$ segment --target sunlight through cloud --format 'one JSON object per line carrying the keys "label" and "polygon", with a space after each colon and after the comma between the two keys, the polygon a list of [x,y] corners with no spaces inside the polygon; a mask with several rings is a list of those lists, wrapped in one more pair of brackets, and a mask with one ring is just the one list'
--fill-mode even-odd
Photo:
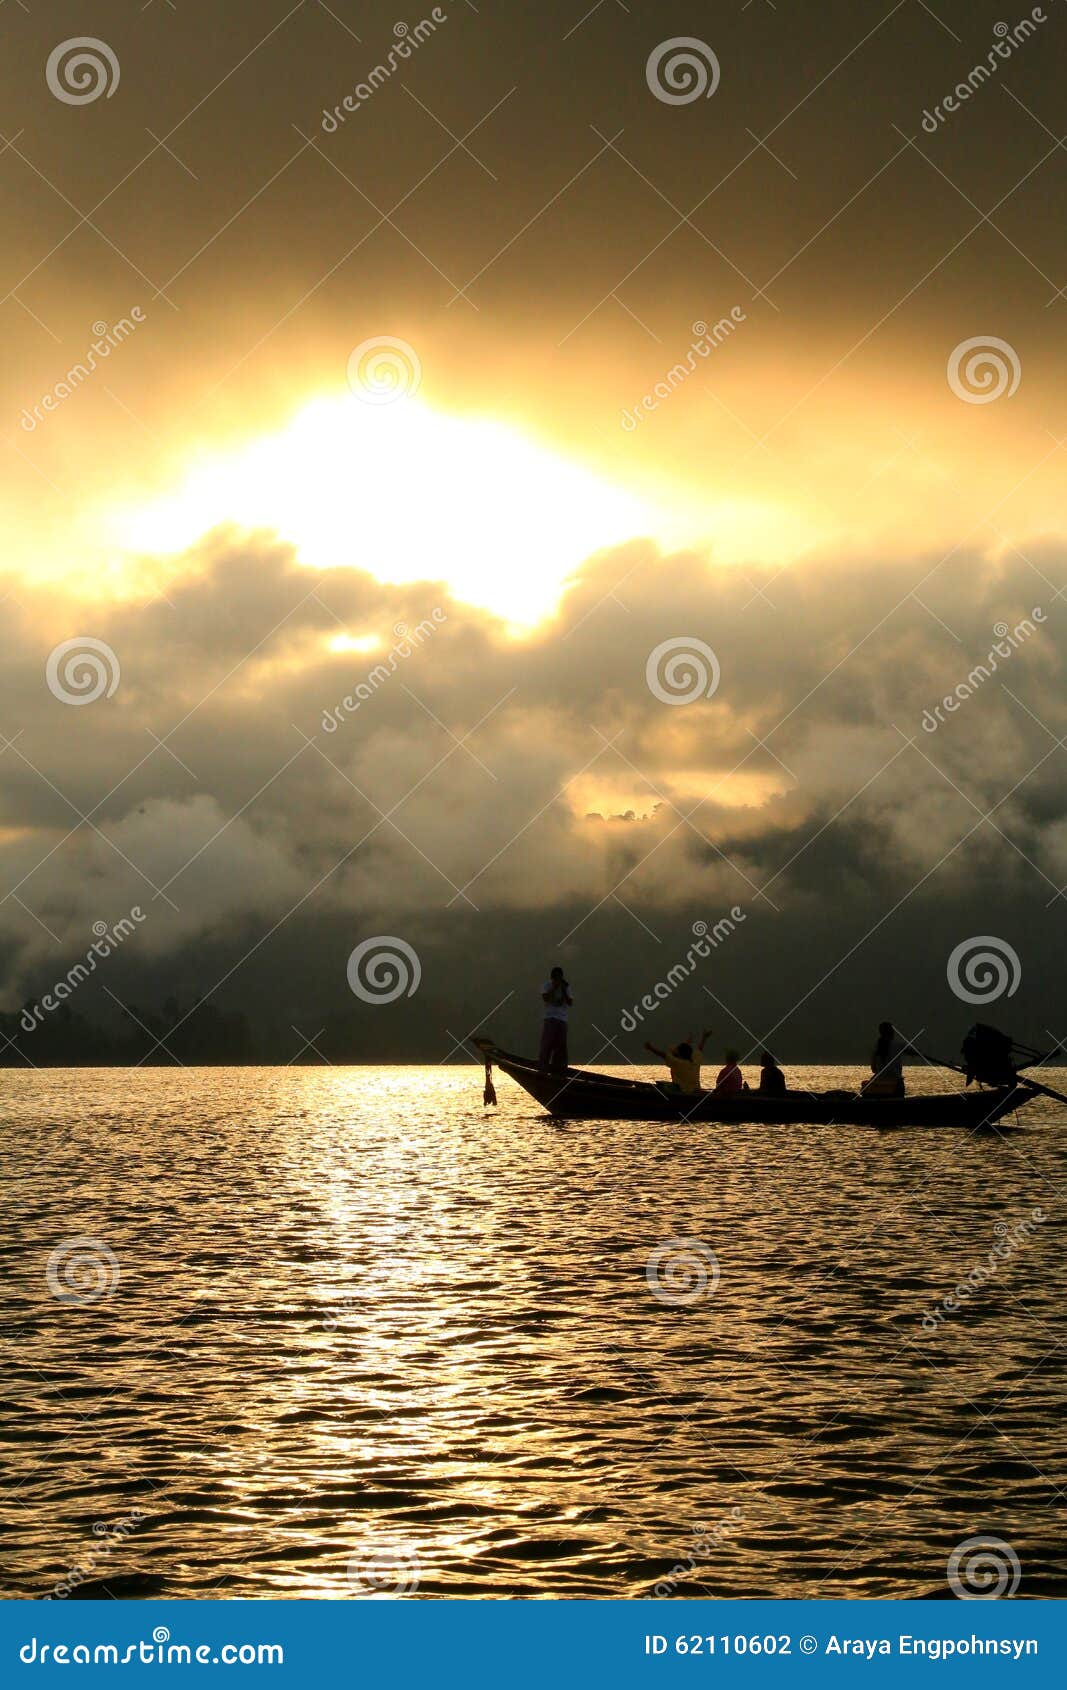
{"label": "sunlight through cloud", "polygon": [[215,455],[195,465],[174,494],[122,514],[116,528],[120,544],[141,551],[179,553],[221,523],[275,531],[295,546],[301,561],[317,569],[348,565],[366,569],[380,580],[395,584],[443,578],[457,596],[495,611],[514,623],[533,623],[552,609],[566,580],[591,553],[639,534],[670,542],[672,524],[665,510],[615,486],[498,422],[445,416],[417,400],[370,410],[349,399],[320,399],[306,406],[285,430],[232,453]]}

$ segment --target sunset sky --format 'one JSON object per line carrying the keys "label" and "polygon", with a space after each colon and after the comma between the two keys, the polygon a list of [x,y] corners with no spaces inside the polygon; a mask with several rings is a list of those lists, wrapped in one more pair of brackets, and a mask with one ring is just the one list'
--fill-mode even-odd
{"label": "sunset sky", "polygon": [[[701,1018],[746,1047],[768,1036],[787,1058],[865,1058],[878,1019],[953,1041],[976,1012],[946,982],[949,955],[971,936],[993,936],[1019,959],[1017,991],[984,1013],[1038,1044],[1067,1034],[1057,999],[1067,860],[1063,685],[1067,153],[1061,144],[1065,6],[1012,10],[978,0],[697,5],[556,0],[530,8],[464,0],[409,13],[349,0],[32,4],[0,7],[4,561],[0,573],[0,1008],[38,996],[135,903],[148,919],[71,1007],[113,1021],[117,1002],[210,993],[277,1029],[282,1061],[321,1026],[348,1027],[357,1057],[440,1059],[484,1016],[505,1043],[534,1044],[546,967],[564,962],[578,1001],[571,1051],[604,1061],[638,1058],[643,1036],[619,1034],[620,1014],[686,953],[694,924],[742,907],[746,920],[654,1027],[678,1035]],[[372,1006],[350,993],[345,959],[369,935],[401,936],[422,962],[417,994]],[[681,639],[714,652],[719,685],[691,703],[663,702],[645,675],[650,652]],[[106,644],[117,684],[82,708],[48,685],[49,654],[84,637]],[[1024,617],[1033,626],[932,730],[923,720]],[[657,80],[657,51],[693,39],[707,94]],[[400,644],[394,672],[330,729],[322,722]],[[89,83],[66,80],[61,45],[91,35]],[[408,656],[403,630],[431,628]]]}

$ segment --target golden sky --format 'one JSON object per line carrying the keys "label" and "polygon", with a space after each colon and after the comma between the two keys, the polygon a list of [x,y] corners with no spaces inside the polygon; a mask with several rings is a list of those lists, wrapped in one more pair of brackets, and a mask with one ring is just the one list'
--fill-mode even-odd
{"label": "golden sky", "polygon": [[[917,874],[975,762],[979,713],[929,800],[875,802],[898,741],[988,643],[993,624],[1045,605],[1049,619],[1028,660],[1038,744],[1055,689],[1063,527],[1062,378],[1067,310],[1059,72],[1066,22],[1058,0],[1008,21],[986,3],[830,4],[802,11],[554,0],[538,8],[440,7],[401,22],[380,4],[282,0],[97,5],[79,69],[80,7],[2,9],[0,215],[4,217],[0,461],[8,543],[0,590],[15,651],[3,731],[27,736],[4,755],[8,992],[22,992],[51,953],[34,920],[62,950],[91,916],[63,887],[98,865],[87,823],[67,834],[58,792],[123,835],[121,876],[144,869],[157,900],[176,838],[196,852],[199,915],[161,916],[145,950],[167,959],[231,918],[236,956],[301,896],[303,870],[354,836],[352,804],[387,803],[398,768],[420,781],[419,734],[481,734],[523,774],[502,791],[468,792],[465,750],[405,843],[387,828],[328,887],[359,908],[389,879],[401,911],[424,910],[475,873],[501,907],[527,913],[560,903],[559,941],[630,894],[646,915],[744,894],[807,912],[810,891],[787,865],[812,836],[841,845],[824,882],[869,894],[864,835],[829,820],[862,788],[869,827],[891,836],[893,870]],[[280,782],[295,723],[307,734],[379,653],[439,606],[448,634],[419,656],[427,696],[377,702],[340,754],[340,789],[300,790],[305,840],[245,781]],[[650,710],[643,655],[660,640],[690,635],[715,648],[723,685],[690,712]],[[81,634],[121,646],[122,685],[89,711],[37,696],[49,651]],[[1060,824],[1044,786],[1008,852],[1037,860],[1039,907],[1059,886]],[[1000,683],[984,726],[997,779],[1024,753]],[[484,676],[517,689],[486,729]],[[697,63],[668,80],[679,37],[698,40]],[[679,833],[663,825],[671,804],[698,810]],[[500,860],[478,867],[487,833]]]}
{"label": "golden sky", "polygon": [[[906,4],[875,11],[859,31],[853,5],[822,7],[817,44],[804,18],[707,13],[720,75],[714,96],[671,106],[649,92],[645,59],[671,24],[670,11],[549,5],[529,19],[457,6],[389,66],[398,39],[382,7],[278,3],[216,7],[102,7],[96,26],[120,66],[118,85],[81,105],[56,98],[46,80],[47,59],[77,8],[5,17],[5,104],[4,489],[18,571],[126,588],[130,550],[176,552],[216,521],[278,528],[316,568],[349,560],[393,578],[434,567],[413,506],[440,504],[442,476],[472,532],[465,567],[446,554],[442,574],[473,600],[527,620],[550,606],[566,573],[594,549],[640,535],[704,546],[717,561],[789,566],[815,546],[950,546],[962,537],[1025,544],[1060,524],[1059,385],[1064,322],[1062,226],[1052,215],[1065,164],[1055,145],[1057,7],[931,136],[921,118],[995,44],[995,8]],[[347,372],[353,348],[385,337],[405,341],[419,369],[413,417],[353,403]],[[994,336],[1012,347],[1019,386],[991,405],[961,402],[946,377],[955,348]],[[47,413],[40,408],[89,353],[96,325],[121,324],[137,306],[144,321]],[[369,515],[362,551],[352,508],[379,504],[383,483],[426,489],[399,520]],[[330,131],[322,121],[382,61],[389,77]],[[509,570],[540,577],[528,590],[502,588],[500,560],[520,534],[541,565],[520,552]]]}

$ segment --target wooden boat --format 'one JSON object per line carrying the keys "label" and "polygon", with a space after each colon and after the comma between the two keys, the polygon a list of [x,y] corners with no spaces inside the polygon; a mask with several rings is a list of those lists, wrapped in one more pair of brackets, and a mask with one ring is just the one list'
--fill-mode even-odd
{"label": "wooden boat", "polygon": [[1020,1075],[1014,1083],[989,1089],[941,1094],[916,1094],[898,1098],[874,1098],[847,1091],[790,1091],[781,1097],[764,1096],[754,1090],[725,1098],[708,1091],[689,1096],[662,1084],[569,1068],[561,1073],[543,1072],[535,1060],[505,1052],[488,1039],[480,1037],[470,1040],[487,1065],[496,1065],[552,1115],[561,1119],[581,1119],[813,1125],[847,1124],[882,1127],[961,1127],[973,1130],[991,1128],[1043,1090]]}

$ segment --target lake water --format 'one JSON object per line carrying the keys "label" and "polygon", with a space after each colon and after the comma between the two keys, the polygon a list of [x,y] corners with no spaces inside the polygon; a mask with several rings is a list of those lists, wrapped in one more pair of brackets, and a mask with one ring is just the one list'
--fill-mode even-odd
{"label": "lake water", "polygon": [[[1043,1102],[1014,1134],[554,1123],[500,1074],[498,1111],[483,1111],[479,1068],[406,1068],[4,1072],[0,1094],[4,1158],[5,1465],[9,1594],[149,1596],[950,1596],[947,1560],[975,1535],[1005,1540],[990,1569],[958,1552],[961,1578],[1001,1577],[1024,1597],[1067,1593],[1062,1544],[1065,1110]],[[794,1085],[855,1082],[859,1070],[791,1070]],[[924,1078],[922,1090],[954,1087],[947,1075]]]}

